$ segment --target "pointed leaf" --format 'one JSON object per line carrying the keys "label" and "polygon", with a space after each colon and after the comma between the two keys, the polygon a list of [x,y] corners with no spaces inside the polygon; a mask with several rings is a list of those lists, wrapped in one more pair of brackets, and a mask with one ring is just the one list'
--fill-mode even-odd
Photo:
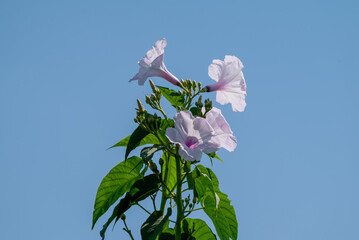
{"label": "pointed leaf", "polygon": [[154,211],[141,227],[141,232],[142,240],[155,240],[158,235],[161,231],[164,225],[168,220],[170,216],[172,213],[172,209],[168,207],[167,214],[164,216],[161,212],[161,211]]}
{"label": "pointed leaf", "polygon": [[218,208],[218,205],[220,200],[217,194],[216,194],[214,186],[212,181],[209,176],[207,169],[203,166],[201,165],[197,165],[195,171],[194,170],[195,180],[195,189],[200,202],[204,202],[203,201],[208,193],[212,194],[216,202],[216,208]]}
{"label": "pointed leaf", "polygon": [[[150,133],[151,134],[149,134],[141,140],[138,146],[140,146],[148,144],[155,144],[159,145],[161,144],[155,135],[154,135]],[[116,147],[127,147],[127,145],[131,136],[130,134],[129,136],[128,136],[120,141],[114,145],[108,148],[107,150]]]}
{"label": "pointed leaf", "polygon": [[130,152],[136,148],[140,144],[141,140],[145,138],[145,137],[150,133],[146,131],[139,126],[140,127],[137,127],[130,137],[128,142],[125,155],[125,158],[126,160]]}
{"label": "pointed leaf", "polygon": [[177,106],[177,107],[182,105],[184,102],[184,97],[182,95],[175,91],[171,89],[165,87],[157,86],[159,89],[161,93],[172,105]]}
{"label": "pointed leaf", "polygon": [[163,149],[163,147],[161,146],[155,145],[151,147],[146,147],[142,149],[140,155],[144,162],[147,164],[149,160],[153,158],[154,153],[158,151]]}
{"label": "pointed leaf", "polygon": [[[176,158],[169,154],[168,159],[165,153],[163,153],[162,158],[164,161],[164,163],[162,169],[162,177],[165,182],[166,186],[171,190],[173,189],[176,184],[177,180],[176,173]],[[167,188],[166,191],[167,193]]]}
{"label": "pointed leaf", "polygon": [[100,185],[97,191],[93,214],[93,220],[92,229],[98,219],[98,218],[104,214],[112,204],[116,202],[118,198],[122,196],[126,192],[130,190],[132,186],[138,179],[142,178],[140,171],[143,165],[141,158],[134,156],[122,162],[116,166],[105,176]]}
{"label": "pointed leaf", "polygon": [[196,219],[186,218],[183,222],[183,226],[185,226],[188,228],[187,230],[190,234],[193,237],[197,240],[216,240],[216,238],[214,234],[208,226],[205,221],[204,221],[200,219]]}
{"label": "pointed leaf", "polygon": [[[213,223],[216,229],[217,234],[221,240],[237,239],[238,233],[238,224],[235,212],[234,207],[230,204],[231,202],[226,194],[222,193],[219,188],[219,182],[212,170],[201,165],[196,166],[211,179],[212,184],[215,191],[215,196],[209,192],[203,197],[203,201],[201,203],[204,208],[204,212],[209,216]],[[220,199],[218,205],[216,197]]]}
{"label": "pointed leaf", "polygon": [[112,221],[116,218],[115,224],[123,213],[124,213],[132,206],[158,191],[160,182],[159,178],[155,173],[150,175],[146,176],[142,179],[137,180],[133,185],[130,190],[123,199],[121,199],[120,203],[114,208],[113,213],[106,223],[103,225],[103,229],[101,230],[100,234],[103,240],[105,237],[105,232]]}

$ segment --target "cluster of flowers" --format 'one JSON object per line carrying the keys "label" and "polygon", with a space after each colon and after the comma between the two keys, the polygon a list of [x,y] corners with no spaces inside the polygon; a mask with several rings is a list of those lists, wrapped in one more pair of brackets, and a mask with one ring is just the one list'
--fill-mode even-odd
{"label": "cluster of flowers", "polygon": [[[232,152],[237,146],[237,142],[227,122],[223,116],[220,109],[213,107],[210,111],[205,114],[205,118],[197,117],[193,116],[190,111],[180,111],[174,117],[175,128],[167,128],[166,135],[171,142],[179,145],[179,153],[182,158],[188,161],[200,161],[203,152],[208,153],[216,152],[222,147]],[[223,105],[231,102],[233,111],[237,111],[241,112],[245,110],[246,85],[243,73],[242,72],[243,64],[237,57],[226,55],[224,61],[215,59],[208,68],[208,75],[217,82],[205,87],[206,92],[211,92],[216,91],[216,101]],[[180,85],[180,80],[168,71],[164,63],[164,49],[167,44],[166,39],[162,39],[157,41],[142,59],[138,63],[140,67],[139,71],[130,81],[138,80],[138,85],[143,85],[147,78],[152,77],[160,77],[165,79],[175,85]]]}

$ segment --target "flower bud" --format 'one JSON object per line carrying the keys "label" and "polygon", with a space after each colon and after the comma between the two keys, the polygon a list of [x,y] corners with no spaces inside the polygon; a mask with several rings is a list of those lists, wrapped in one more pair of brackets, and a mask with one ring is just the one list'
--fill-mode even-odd
{"label": "flower bud", "polygon": [[152,102],[156,102],[156,98],[157,99],[155,95],[153,94],[151,94],[150,98]]}
{"label": "flower bud", "polygon": [[144,107],[139,99],[137,99],[138,109],[140,112],[144,112],[145,111]]}
{"label": "flower bud", "polygon": [[192,202],[194,205],[196,202],[197,198],[195,197],[193,197]]}
{"label": "flower bud", "polygon": [[162,166],[164,163],[164,161],[161,157],[159,160],[159,164]]}
{"label": "flower bud", "polygon": [[212,109],[212,101],[210,99],[206,99],[205,102],[205,111],[208,112]]}
{"label": "flower bud", "polygon": [[198,87],[200,91],[202,89],[201,82],[198,82]]}
{"label": "flower bud", "polygon": [[192,88],[195,92],[197,88],[197,84],[195,80],[193,80],[192,83]]}
{"label": "flower bud", "polygon": [[193,204],[191,202],[189,205],[190,210],[193,206]]}
{"label": "flower bud", "polygon": [[197,102],[195,104],[197,107],[201,109],[203,106],[202,100],[202,96],[200,95]]}
{"label": "flower bud", "polygon": [[156,88],[152,80],[150,79],[149,78],[150,85],[152,89],[152,90],[155,94],[156,91]]}
{"label": "flower bud", "polygon": [[146,103],[150,105],[151,103],[150,97],[146,95]]}
{"label": "flower bud", "polygon": [[121,215],[121,220],[125,221],[124,220],[126,219],[126,215],[124,214]]}

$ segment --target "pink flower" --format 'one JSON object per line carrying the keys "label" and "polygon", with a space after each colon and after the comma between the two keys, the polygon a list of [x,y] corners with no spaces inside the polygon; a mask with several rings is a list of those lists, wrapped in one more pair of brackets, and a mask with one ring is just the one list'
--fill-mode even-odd
{"label": "pink flower", "polygon": [[166,39],[162,39],[158,40],[146,54],[138,63],[140,67],[139,71],[133,78],[128,81],[138,80],[138,85],[143,85],[147,78],[152,77],[161,77],[165,79],[175,85],[177,85],[180,83],[178,79],[168,71],[164,63],[164,49],[167,44]]}
{"label": "pink flower", "polygon": [[210,125],[214,130],[215,134],[211,141],[216,144],[226,149],[231,152],[236,148],[237,144],[236,138],[234,136],[232,131],[231,130],[229,125],[222,114],[220,109],[213,107],[206,115],[206,119]]}
{"label": "pink flower", "polygon": [[218,144],[213,142],[212,139],[215,135],[215,132],[206,119],[198,117],[194,117],[190,111],[181,111],[174,116],[175,128],[168,128],[166,131],[166,135],[171,142],[174,143],[179,144],[179,155],[187,161],[199,161],[202,155],[202,151],[206,153],[210,153],[218,151],[220,147]]}
{"label": "pink flower", "polygon": [[243,64],[237,57],[233,56],[226,55],[224,61],[219,60],[217,59],[213,60],[212,64],[209,66],[208,71],[209,76],[217,82],[213,84],[206,86],[208,92],[217,91],[216,100],[219,103],[223,105],[231,102],[233,111],[237,111],[241,112],[244,111],[246,105],[245,101],[246,93],[246,85],[243,73],[242,72]]}

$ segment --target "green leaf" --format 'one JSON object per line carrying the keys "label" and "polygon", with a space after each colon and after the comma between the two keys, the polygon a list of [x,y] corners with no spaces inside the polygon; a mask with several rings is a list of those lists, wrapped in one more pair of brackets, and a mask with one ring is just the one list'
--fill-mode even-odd
{"label": "green leaf", "polygon": [[223,163],[224,163],[222,159],[218,156],[216,152],[213,152],[209,154],[206,153],[206,154],[210,159],[212,163],[212,159],[214,158],[219,160]]}
{"label": "green leaf", "polygon": [[98,219],[98,218],[104,214],[112,204],[116,202],[118,198],[122,196],[126,192],[130,190],[132,186],[138,179],[142,178],[140,171],[143,165],[141,158],[134,156],[122,162],[113,168],[103,179],[97,191],[93,214],[93,220],[92,229]]}
{"label": "green leaf", "polygon": [[135,149],[140,144],[141,140],[145,138],[145,137],[150,133],[146,131],[139,126],[140,127],[137,127],[130,137],[128,142],[125,155],[125,158],[126,160],[131,151]]}
{"label": "green leaf", "polygon": [[216,240],[216,237],[206,223],[206,222],[200,219],[196,219],[186,218],[183,222],[183,228],[188,228],[183,230],[186,232],[189,232],[191,236],[198,240]]}
{"label": "green leaf", "polygon": [[[166,186],[171,190],[173,189],[177,182],[176,171],[176,159],[172,155],[168,154],[169,155],[168,159],[165,153],[163,153],[162,158],[164,161],[164,163],[162,169],[162,179],[164,179]],[[166,188],[166,192],[167,194],[167,190]]]}
{"label": "green leaf", "polygon": [[[195,180],[194,180],[192,172],[190,172],[191,170],[191,162],[187,161],[186,162],[184,166],[184,170],[185,172],[189,172],[186,177],[187,179],[188,188],[192,190],[194,190],[195,187]],[[195,197],[198,197],[195,191],[194,191]]]}
{"label": "green leaf", "polygon": [[124,213],[132,206],[158,191],[160,182],[159,177],[155,174],[151,174],[146,176],[142,179],[137,180],[133,185],[130,190],[120,202],[114,209],[113,213],[104,226],[103,224],[103,228],[100,233],[103,240],[105,237],[105,232],[112,221],[116,218],[115,224],[123,213]]}
{"label": "green leaf", "polygon": [[182,95],[175,91],[171,89],[159,86],[155,86],[158,87],[161,93],[172,105],[177,106],[177,107],[182,105],[184,102],[184,97]]}
{"label": "green leaf", "polygon": [[154,211],[141,227],[141,232],[142,240],[155,240],[158,235],[161,231],[164,225],[168,220],[172,213],[172,209],[168,207],[167,213],[165,216],[160,212],[162,211]]}
{"label": "green leaf", "polygon": [[[149,134],[141,140],[138,146],[140,146],[148,144],[155,144],[159,145],[161,144],[159,140],[158,140],[156,136],[150,133],[151,134]],[[107,150],[116,147],[127,147],[127,145],[131,136],[130,134],[129,136],[128,136],[120,141],[114,145],[108,148]]]}
{"label": "green leaf", "polygon": [[203,201],[201,201],[202,207],[204,207],[204,212],[209,216],[213,223],[216,229],[217,234],[221,240],[237,239],[238,233],[238,224],[235,212],[234,207],[230,204],[231,202],[226,194],[222,193],[219,188],[219,182],[212,170],[201,165],[196,166],[210,178],[217,197],[220,199],[219,203],[217,208],[217,199],[209,192],[203,197]]}
{"label": "green leaf", "polygon": [[215,188],[206,168],[205,167],[201,165],[197,165],[194,173],[195,175],[195,189],[200,202],[204,202],[205,197],[208,193],[212,194],[216,202],[216,208],[217,210],[218,206],[220,200],[217,194],[216,193]]}
{"label": "green leaf", "polygon": [[146,147],[142,149],[140,155],[144,162],[147,164],[149,160],[153,158],[154,153],[158,151],[163,149],[163,146],[153,145],[155,146],[150,147]]}

